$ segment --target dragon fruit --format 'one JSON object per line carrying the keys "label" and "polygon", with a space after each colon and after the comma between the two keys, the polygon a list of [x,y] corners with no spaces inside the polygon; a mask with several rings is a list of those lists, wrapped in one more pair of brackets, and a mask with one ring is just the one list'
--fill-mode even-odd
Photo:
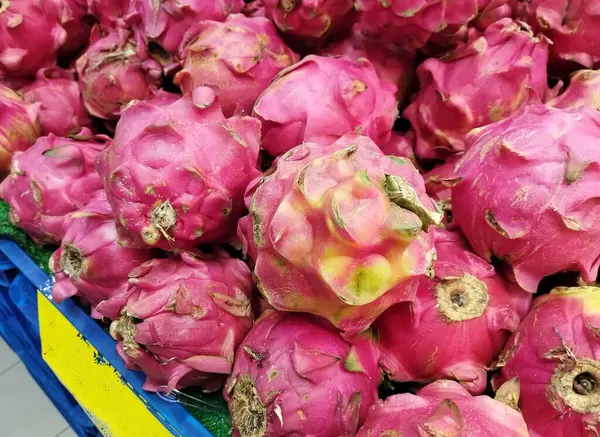
{"label": "dragon fruit", "polygon": [[451,200],[452,188],[460,182],[460,178],[455,177],[455,167],[458,160],[459,156],[453,156],[443,163],[435,167],[424,175],[426,190],[427,194],[435,201],[439,209],[444,212],[443,224],[446,229],[452,230],[456,227],[452,219],[452,204]]}
{"label": "dragon fruit", "polygon": [[205,86],[194,90],[192,97],[185,97],[167,106],[140,102],[126,109],[117,126],[114,143],[99,160],[99,170],[105,185],[115,215],[134,241],[143,246],[161,247],[165,249],[190,248],[198,244],[225,241],[234,235],[237,221],[245,212],[243,196],[248,183],[260,174],[256,167],[259,149],[260,123],[252,117],[224,118],[213,90]]}
{"label": "dragon fruit", "polygon": [[143,100],[151,97],[159,86],[162,69],[159,64],[149,58],[145,52],[143,45],[137,44],[128,30],[120,28],[103,37],[99,25],[92,28],[91,45],[76,63],[80,86],[85,106],[91,115],[108,120],[120,118],[121,108],[133,100]]}
{"label": "dragon fruit", "polygon": [[600,434],[600,341],[598,335],[600,324],[600,287],[576,287],[572,288],[559,288],[536,299],[532,310],[512,336],[497,364],[502,369],[492,381],[495,388],[507,379],[518,377],[521,383],[521,408],[532,437],[592,437]]}
{"label": "dragon fruit", "polygon": [[242,261],[232,258],[224,252],[219,252],[213,257],[183,252],[180,258],[150,260],[136,268],[129,274],[129,288],[126,292],[100,304],[97,310],[103,315],[113,315],[123,303],[120,317],[110,325],[111,335],[119,341],[117,349],[130,369],[145,371],[147,378],[143,388],[150,391],[168,392],[192,385],[200,385],[204,390],[213,391],[219,389],[232,368],[235,351],[252,326],[253,321],[250,301],[253,289],[251,273]]}
{"label": "dragon fruit", "polygon": [[433,383],[423,388],[415,395],[407,393],[392,396],[383,401],[379,401],[370,409],[365,423],[355,437],[506,437],[529,437],[527,426],[516,405],[519,399],[519,381],[508,381],[497,394],[495,399],[485,396],[472,396],[461,386],[455,382],[442,380]]}
{"label": "dragon fruit", "polygon": [[67,35],[65,30],[60,24],[60,13],[58,5],[52,0],[3,0],[0,4],[0,77],[25,76],[33,75],[39,69],[55,61],[58,48],[65,42]]}
{"label": "dragon fruit", "polygon": [[514,0],[479,0],[478,3],[479,14],[474,24],[476,28],[483,31],[488,27],[498,21],[505,18],[516,18],[510,2]]}
{"label": "dragon fruit", "polygon": [[[403,115],[410,121],[416,133],[416,155],[422,159],[445,159],[451,155],[465,150],[465,136],[471,130],[503,119],[516,111],[529,100],[531,90],[542,99],[548,91],[546,66],[548,53],[546,38],[536,38],[526,24],[504,19],[488,27],[482,36],[450,53],[442,59],[429,58],[417,69],[421,89]],[[479,77],[477,87],[473,86],[473,76]]]}
{"label": "dragon fruit", "polygon": [[66,30],[66,39],[59,51],[59,55],[68,57],[76,54],[88,41],[91,27],[90,20],[86,19],[86,15],[88,11],[88,7],[87,0],[54,0],[59,9],[59,17],[61,26]]}
{"label": "dragon fruit", "polygon": [[218,90],[223,111],[226,116],[242,113],[250,114],[258,96],[281,70],[297,62],[298,56],[288,48],[279,37],[273,24],[265,18],[248,18],[240,14],[229,15],[225,22],[205,21],[195,28],[200,34],[184,48],[181,56],[184,61],[183,68],[175,77],[175,83],[181,86],[182,92],[187,93],[199,86],[209,86]]}
{"label": "dragon fruit", "polygon": [[233,437],[296,436],[351,437],[364,420],[369,408],[377,399],[377,388],[381,377],[377,364],[377,355],[372,342],[365,335],[350,341],[343,339],[337,331],[323,320],[306,315],[285,313],[268,310],[258,320],[236,353],[234,368],[223,392],[232,416]]}
{"label": "dragon fruit", "polygon": [[90,200],[90,196],[102,187],[99,176],[94,168],[94,162],[99,153],[108,146],[110,138],[100,135],[93,136],[89,130],[83,129],[78,136],[67,138],[57,137],[52,134],[38,139],[33,146],[23,152],[15,153],[10,175],[0,184],[0,195],[10,206],[9,217],[12,223],[23,229],[35,240],[45,243],[59,243],[64,235],[63,225],[66,219],[66,215],[81,208]]}
{"label": "dragon fruit", "polygon": [[379,77],[390,82],[398,87],[398,93],[397,97],[400,107],[404,107],[404,102],[408,96],[409,90],[413,82],[416,77],[414,71],[416,60],[416,53],[412,51],[402,50],[391,44],[387,44],[378,39],[365,36],[360,33],[360,27],[354,26],[352,34],[347,38],[340,41],[329,44],[319,51],[320,55],[331,56],[346,56],[354,60],[367,59],[371,62],[378,73]]}
{"label": "dragon fruit", "polygon": [[9,172],[13,153],[20,151],[24,151],[32,145],[40,134],[39,115],[39,104],[31,104],[25,103],[21,97],[15,92],[7,87],[0,85],[0,175],[5,175]]}
{"label": "dragon fruit", "polygon": [[407,158],[408,158],[418,170],[419,168],[414,151],[414,133],[410,130],[407,134],[403,135],[396,132],[392,132],[390,139],[381,149],[385,155],[390,155]]}
{"label": "dragon fruit", "polygon": [[582,106],[588,106],[600,110],[600,71],[590,70],[580,70],[571,76],[569,85],[565,91],[557,97],[546,104],[558,108],[566,109],[569,108],[578,108]]}
{"label": "dragon fruit", "polygon": [[356,7],[361,13],[360,25],[366,33],[378,34],[383,40],[418,49],[423,47],[433,35],[437,35],[439,41],[444,37],[452,38],[468,23],[478,15],[478,0],[463,0],[453,1],[451,7],[447,0],[390,0],[386,1],[376,0],[356,0]]}
{"label": "dragon fruit", "polygon": [[397,87],[385,80],[379,78],[372,64],[366,60],[355,61],[344,56],[337,58],[309,55],[298,63],[284,70],[259,97],[254,108],[254,115],[263,122],[263,140],[262,147],[273,156],[279,156],[304,141],[322,140],[329,139],[331,143],[348,132],[356,132],[371,138],[380,146],[389,141],[393,124],[398,115],[395,95],[397,91]]}
{"label": "dragon fruit", "polygon": [[88,4],[89,12],[93,15],[103,28],[113,30],[118,27],[127,27],[124,18],[128,13],[130,5],[130,0],[87,0]]}
{"label": "dragon fruit", "polygon": [[58,136],[66,136],[80,131],[82,127],[88,126],[91,122],[81,96],[78,84],[71,72],[57,68],[39,69],[35,82],[21,89],[24,100],[29,103],[40,103],[39,119],[42,135],[54,134]]}
{"label": "dragon fruit", "polygon": [[372,326],[378,333],[382,369],[394,380],[426,383],[440,379],[455,379],[472,394],[480,394],[484,392],[487,382],[486,366],[492,363],[501,351],[511,332],[515,330],[529,309],[532,295],[512,284],[505,282],[494,270],[492,266],[471,252],[460,234],[443,230],[437,228],[434,232],[437,257],[434,265],[435,277],[431,279],[425,277],[415,279],[418,283],[416,293],[409,302],[394,305],[380,316]]}
{"label": "dragon fruit", "polygon": [[159,2],[151,0],[131,0],[131,12],[125,20],[144,36],[152,51],[152,45],[158,46],[161,52],[166,52],[165,56],[177,54],[186,32],[197,23],[204,20],[224,21],[229,14],[241,12],[245,0],[166,0]]}
{"label": "dragon fruit", "polygon": [[55,283],[52,290],[52,298],[59,303],[67,298],[78,294],[91,304],[91,317],[102,318],[95,308],[99,303],[113,296],[123,294],[127,289],[130,271],[150,259],[150,252],[123,247],[118,242],[117,226],[104,190],[99,190],[84,207],[66,217],[64,224],[64,234],[60,247],[50,258],[50,269],[55,273]]}
{"label": "dragon fruit", "polygon": [[254,192],[249,205],[250,215],[239,222],[238,232],[249,254],[255,254],[255,273],[261,292],[275,309],[312,313],[326,318],[349,335],[366,329],[375,318],[391,305],[407,298],[409,292],[405,283],[409,278],[430,273],[434,255],[431,235],[420,231],[440,222],[441,216],[426,195],[423,180],[408,159],[385,156],[369,138],[350,134],[329,145],[304,143],[278,159],[276,169],[257,184],[248,186]]}
{"label": "dragon fruit", "polygon": [[462,179],[452,190],[453,219],[464,233],[477,254],[487,260],[494,256],[511,264],[518,284],[528,291],[535,292],[542,278],[562,271],[579,271],[587,282],[596,280],[600,261],[600,248],[596,243],[600,237],[600,204],[597,200],[597,194],[600,190],[600,114],[595,110],[583,107],[575,110],[554,109],[541,104],[527,106],[509,118],[474,132],[468,143],[467,152],[457,164],[456,176]]}
{"label": "dragon fruit", "polygon": [[353,25],[356,15],[352,0],[263,0],[266,17],[273,21],[280,31],[301,42],[306,45],[314,46],[322,43],[330,36],[348,29]]}

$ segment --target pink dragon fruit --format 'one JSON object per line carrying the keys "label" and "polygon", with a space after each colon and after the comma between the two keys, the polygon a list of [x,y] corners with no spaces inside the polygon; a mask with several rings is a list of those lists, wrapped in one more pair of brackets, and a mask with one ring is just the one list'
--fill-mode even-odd
{"label": "pink dragon fruit", "polygon": [[26,150],[32,145],[40,134],[39,115],[39,104],[31,104],[25,103],[21,97],[15,92],[7,87],[0,85],[0,175],[6,175],[10,170],[13,153]]}
{"label": "pink dragon fruit", "polygon": [[94,168],[94,162],[99,152],[106,148],[110,139],[100,135],[93,136],[89,130],[83,129],[78,136],[67,138],[57,137],[52,134],[38,139],[33,146],[23,152],[15,153],[10,175],[0,184],[0,195],[10,206],[9,217],[13,224],[23,229],[35,240],[46,243],[59,243],[64,235],[63,225],[66,219],[66,215],[83,207],[89,200],[91,195],[102,187],[99,176]]}
{"label": "pink dragon fruit", "polygon": [[3,0],[0,4],[0,77],[7,76],[24,76],[33,75],[39,69],[55,61],[57,50],[65,42],[67,35],[65,30],[60,24],[60,10],[53,0]]}
{"label": "pink dragon fruit", "polygon": [[254,115],[263,122],[263,140],[262,147],[273,156],[279,156],[304,141],[323,141],[327,138],[332,142],[348,132],[356,132],[371,138],[379,145],[389,142],[392,127],[397,116],[396,87],[388,81],[379,78],[372,64],[366,60],[354,61],[344,56],[337,58],[309,55],[298,63],[284,70],[259,97],[254,108]]}
{"label": "pink dragon fruit", "polygon": [[452,219],[452,204],[451,200],[452,188],[458,184],[461,180],[455,176],[455,167],[459,159],[460,155],[449,158],[446,162],[435,167],[424,175],[426,191],[429,196],[436,202],[438,209],[444,212],[444,216],[443,223],[445,228],[453,231],[456,227]]}
{"label": "pink dragon fruit", "polygon": [[378,333],[382,369],[394,380],[426,383],[440,379],[455,379],[472,394],[480,394],[484,392],[487,382],[486,366],[492,363],[501,351],[511,332],[515,330],[527,312],[531,303],[532,295],[512,284],[505,282],[494,270],[492,266],[471,252],[460,234],[443,230],[437,228],[434,232],[437,257],[434,266],[435,277],[431,279],[425,277],[415,279],[418,283],[416,293],[409,302],[396,304],[380,316],[373,326]]}
{"label": "pink dragon fruit", "polygon": [[416,78],[414,70],[416,61],[416,52],[403,50],[394,45],[385,43],[379,39],[367,37],[361,34],[359,27],[354,26],[351,36],[341,41],[331,43],[320,50],[320,55],[333,56],[346,56],[354,60],[367,59],[372,63],[380,78],[390,82],[398,87],[397,97],[400,107],[403,107],[411,86]]}
{"label": "pink dragon fruit", "polygon": [[235,351],[252,326],[253,321],[250,301],[253,289],[251,273],[242,261],[232,258],[224,252],[218,252],[214,258],[184,251],[178,259],[153,259],[139,266],[130,273],[129,288],[123,295],[119,295],[99,305],[98,312],[112,316],[121,306],[120,317],[111,324],[111,335],[118,340],[117,350],[131,370],[143,370],[148,378],[143,388],[150,391],[168,392],[188,386],[198,385],[209,391],[217,390],[222,386],[226,376],[231,373]]}
{"label": "pink dragon fruit", "polygon": [[263,0],[266,17],[273,21],[280,31],[300,41],[306,45],[318,45],[322,43],[330,36],[343,31],[351,27],[355,20],[356,14],[354,9],[353,0]]}
{"label": "pink dragon fruit", "polygon": [[361,13],[360,25],[368,33],[378,34],[383,40],[418,49],[423,47],[432,36],[437,34],[438,40],[445,37],[452,38],[468,23],[478,15],[478,0],[463,0],[453,1],[451,5],[447,0],[356,0],[356,7]]}
{"label": "pink dragon fruit", "polygon": [[240,12],[244,4],[244,0],[165,0],[158,2],[151,0],[131,0],[131,11],[126,20],[144,36],[150,46],[157,45],[161,51],[166,51],[170,55],[177,54],[185,34],[195,24],[203,20],[224,21],[229,14]]}
{"label": "pink dragon fruit", "polygon": [[372,342],[365,336],[349,341],[343,339],[337,331],[323,320],[306,315],[285,313],[269,310],[260,317],[236,353],[234,368],[223,392],[232,416],[233,437],[300,436],[339,437],[352,437],[364,420],[369,408],[377,399],[377,388],[381,377],[377,364],[377,355]]}
{"label": "pink dragon fruit", "polygon": [[399,394],[377,402],[369,411],[365,424],[356,435],[356,437],[529,437],[527,426],[517,407],[519,396],[519,380],[510,381],[499,390],[495,399],[485,396],[472,396],[461,386],[455,382],[442,380],[431,384],[423,388],[415,395],[409,393]]}
{"label": "pink dragon fruit", "polygon": [[76,54],[88,42],[91,27],[90,20],[86,19],[86,15],[88,11],[88,7],[87,0],[54,0],[58,7],[60,23],[66,32],[66,39],[59,51],[59,55],[68,57]]}
{"label": "pink dragon fruit", "polygon": [[366,329],[375,318],[391,305],[408,297],[409,291],[405,285],[409,278],[430,273],[435,253],[432,244],[432,236],[421,230],[440,222],[441,217],[425,193],[423,180],[408,159],[385,156],[369,138],[350,134],[330,145],[304,143],[278,159],[275,171],[248,189],[254,192],[249,205],[250,215],[239,222],[238,231],[248,252],[255,255],[255,273],[261,292],[275,309],[312,313],[326,318],[349,335]]}
{"label": "pink dragon fruit", "polygon": [[414,133],[411,129],[407,134],[403,135],[396,132],[392,132],[390,139],[381,149],[385,155],[390,155],[407,158],[408,158],[418,170],[419,168],[414,151]]}
{"label": "pink dragon fruit", "polygon": [[126,27],[126,23],[124,22],[124,18],[128,13],[130,5],[130,0],[87,0],[88,4],[89,12],[93,15],[103,28],[113,30],[118,27]]}
{"label": "pink dragon fruit", "polygon": [[453,218],[464,233],[477,254],[487,260],[494,256],[511,264],[518,283],[528,291],[535,292],[541,278],[563,271],[579,271],[587,282],[596,280],[600,261],[600,247],[595,243],[600,237],[600,205],[597,201],[597,194],[600,189],[600,113],[590,108],[563,110],[537,104],[524,107],[521,111],[507,119],[476,131],[469,139],[468,150],[456,166],[456,175],[462,180],[452,189]]}
{"label": "pink dragon fruit", "polygon": [[[546,67],[548,52],[546,39],[535,37],[528,26],[505,18],[488,27],[483,35],[465,46],[459,48],[442,59],[430,58],[418,67],[418,72],[421,89],[403,115],[410,121],[416,133],[416,155],[422,159],[445,159],[451,155],[465,150],[465,136],[471,130],[503,119],[516,111],[529,100],[531,90],[541,99],[548,92]],[[473,76],[478,77],[478,86],[473,86]]]}
{"label": "pink dragon fruit", "polygon": [[250,114],[258,96],[281,70],[297,62],[298,58],[279,37],[273,24],[265,18],[248,18],[240,14],[229,15],[225,22],[205,21],[196,26],[197,37],[186,46],[181,55],[184,61],[182,70],[175,77],[175,83],[181,86],[182,92],[187,93],[199,86],[209,86],[218,90],[223,111],[226,116],[242,113]]}
{"label": "pink dragon fruit", "polygon": [[58,302],[78,294],[91,304],[91,317],[102,318],[95,308],[99,303],[113,296],[123,294],[127,289],[130,271],[150,259],[150,252],[123,247],[119,244],[117,229],[112,211],[107,201],[105,192],[100,189],[84,207],[66,217],[64,224],[64,234],[60,247],[50,258],[50,269],[55,273],[55,283],[52,290],[52,298]]}
{"label": "pink dragon fruit", "polygon": [[479,0],[478,3],[479,14],[474,24],[479,30],[484,30],[491,25],[500,20],[506,18],[516,18],[510,2],[514,0]]}
{"label": "pink dragon fruit", "polygon": [[29,103],[40,103],[39,119],[42,135],[54,134],[58,136],[66,136],[80,131],[82,127],[88,126],[91,122],[81,96],[78,84],[71,72],[57,68],[39,69],[35,82],[21,89],[24,100]]}
{"label": "pink dragon fruit", "polygon": [[502,369],[492,381],[495,388],[507,379],[519,377],[521,385],[521,408],[532,437],[592,437],[600,434],[600,340],[598,334],[600,326],[600,287],[576,287],[572,288],[559,288],[536,299],[532,310],[512,336],[497,364]]}
{"label": "pink dragon fruit", "polygon": [[162,69],[159,64],[149,58],[145,52],[145,48],[132,39],[129,31],[120,28],[103,37],[99,25],[92,28],[91,45],[76,63],[80,86],[86,108],[93,116],[108,120],[119,118],[123,106],[134,100],[143,100],[151,97],[156,91],[160,83]]}
{"label": "pink dragon fruit", "polygon": [[563,68],[565,64],[581,65],[588,68],[592,68],[597,65],[600,60],[600,0],[529,0],[525,2],[518,0],[510,0],[519,18],[526,20],[536,29],[545,33],[551,40],[550,53],[551,63],[553,67]]}
{"label": "pink dragon fruit", "polygon": [[549,102],[548,105],[558,108],[566,109],[569,108],[578,108],[582,106],[588,106],[600,110],[600,71],[590,70],[580,70],[571,76],[569,85],[565,91],[557,97]]}
{"label": "pink dragon fruit", "polygon": [[132,238],[142,245],[165,248],[189,248],[201,243],[225,241],[234,235],[237,221],[245,212],[243,196],[248,183],[260,174],[256,167],[259,149],[260,123],[252,117],[224,118],[213,90],[205,86],[194,90],[192,97],[185,97],[169,105],[154,105],[148,102],[140,102],[126,109],[117,126],[114,143],[99,160],[99,171],[102,177],[115,215]]}

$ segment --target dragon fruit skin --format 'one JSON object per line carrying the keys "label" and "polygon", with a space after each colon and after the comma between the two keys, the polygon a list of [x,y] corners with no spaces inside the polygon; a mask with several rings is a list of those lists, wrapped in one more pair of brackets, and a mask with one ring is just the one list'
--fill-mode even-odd
{"label": "dragon fruit skin", "polygon": [[532,437],[568,437],[577,436],[594,437],[600,432],[600,393],[597,388],[600,377],[600,341],[597,334],[600,323],[600,289],[595,287],[556,288],[549,294],[536,298],[532,310],[512,336],[498,362],[501,370],[491,382],[496,387],[506,380],[518,376],[521,384],[521,399],[520,406]]}
{"label": "dragon fruit skin", "polygon": [[58,7],[53,0],[41,0],[37,1],[25,0],[11,0],[3,2],[0,8],[0,76],[17,77],[33,75],[39,69],[55,61],[57,50],[65,42],[67,35],[59,20],[60,13]]}
{"label": "dragon fruit skin", "polygon": [[600,178],[600,113],[590,108],[563,110],[537,104],[527,106],[509,118],[474,132],[468,141],[467,151],[457,165],[456,176],[463,180],[452,189],[453,219],[466,236],[476,253],[488,261],[493,256],[510,263],[520,287],[534,293],[542,277],[565,271],[579,271],[586,282],[594,281],[598,274],[600,250],[595,243],[600,237],[600,204],[596,201]]}
{"label": "dragon fruit skin", "polygon": [[502,395],[493,399],[487,396],[471,396],[464,388],[454,381],[439,380],[421,389],[417,394],[405,393],[392,396],[383,401],[376,402],[370,409],[365,423],[355,437],[390,437],[394,436],[409,437],[443,436],[454,437],[529,437],[527,426],[521,414],[514,408],[519,396],[517,380],[504,385]]}
{"label": "dragon fruit skin", "polygon": [[319,55],[336,56],[346,56],[354,60],[367,59],[372,63],[380,78],[388,81],[398,87],[397,101],[402,108],[408,96],[409,89],[416,77],[415,73],[416,55],[415,51],[402,50],[390,44],[386,44],[380,40],[362,35],[359,27],[354,26],[352,34],[348,38],[329,44],[319,51]]}
{"label": "dragon fruit skin", "polygon": [[190,248],[200,243],[224,242],[234,235],[237,221],[245,212],[243,197],[247,184],[261,173],[256,168],[258,159],[260,128],[258,120],[248,117],[224,118],[212,88],[201,87],[196,89],[191,97],[185,97],[169,105],[154,105],[149,102],[140,102],[126,109],[117,126],[114,143],[99,160],[99,170],[115,215],[136,244],[167,249]]}
{"label": "dragon fruit skin", "polygon": [[50,269],[54,272],[55,280],[52,291],[53,300],[59,303],[65,299],[77,294],[83,296],[91,305],[92,317],[102,318],[95,308],[99,303],[115,295],[124,293],[128,287],[129,272],[150,259],[150,252],[121,246],[118,242],[119,237],[113,214],[104,191],[100,189],[84,207],[73,213],[69,214],[64,223],[64,234],[60,247],[50,258]]}
{"label": "dragon fruit skin", "polygon": [[224,390],[224,396],[231,412],[234,437],[265,436],[352,437],[365,418],[368,408],[377,400],[377,388],[381,378],[377,363],[377,354],[373,344],[365,335],[350,341],[343,339],[337,331],[324,321],[305,314],[294,314],[267,310],[257,321],[237,352],[232,373]]}
{"label": "dragon fruit skin", "polygon": [[308,46],[315,46],[321,44],[330,36],[348,29],[353,25],[356,18],[356,13],[354,9],[353,0],[263,0],[265,16],[273,21],[282,33],[286,34]]}
{"label": "dragon fruit skin", "polygon": [[126,21],[145,36],[148,43],[153,42],[159,44],[163,50],[172,55],[177,54],[185,34],[191,26],[203,20],[224,21],[229,14],[240,13],[244,4],[244,0],[167,0],[157,3],[151,0],[131,0],[131,9]]}
{"label": "dragon fruit skin", "polygon": [[380,79],[372,64],[366,60],[355,61],[343,56],[337,58],[309,55],[296,64],[284,70],[259,97],[254,107],[254,116],[261,120],[263,136],[262,148],[275,157],[281,155],[302,142],[328,138],[332,142],[347,133],[356,132],[371,138],[380,146],[389,141],[394,122],[398,115],[396,97],[397,88],[388,81]]}
{"label": "dragon fruit skin", "polygon": [[157,90],[162,72],[160,65],[148,57],[143,47],[130,37],[131,33],[125,29],[119,28],[104,37],[98,25],[92,29],[91,44],[82,56],[78,59],[76,64],[80,87],[85,106],[91,115],[107,120],[118,119],[124,106],[133,100],[144,100],[150,98]]}
{"label": "dragon fruit skin", "polygon": [[54,134],[60,136],[76,133],[91,123],[89,116],[82,99],[78,84],[71,72],[57,68],[50,68],[38,70],[36,81],[21,89],[24,100],[29,103],[39,103],[40,107],[39,114],[39,119],[42,135]]}
{"label": "dragon fruit skin", "polygon": [[175,83],[180,85],[184,94],[199,86],[210,86],[218,91],[223,111],[226,116],[243,113],[250,114],[257,98],[279,72],[297,62],[299,57],[288,48],[278,35],[275,26],[266,18],[249,18],[239,14],[229,15],[225,22],[205,21],[195,28],[199,33],[197,37],[186,46],[181,56],[184,61],[183,68],[175,77]]}
{"label": "dragon fruit skin", "polygon": [[100,135],[92,136],[90,131],[83,129],[76,138],[57,137],[52,134],[38,139],[33,146],[23,152],[14,153],[11,174],[0,184],[0,195],[10,206],[9,217],[12,223],[26,231],[35,240],[46,243],[57,243],[62,240],[64,233],[63,225],[68,214],[81,208],[90,200],[90,196],[102,187],[99,176],[94,167],[95,158],[108,145],[110,138]]}
{"label": "dragon fruit skin", "polygon": [[451,203],[452,188],[460,182],[460,178],[455,176],[455,167],[461,155],[451,157],[443,163],[435,167],[424,175],[425,185],[427,194],[436,202],[438,209],[444,212],[444,217],[443,222],[445,229],[451,230],[455,230],[456,226],[452,219],[452,201]]}
{"label": "dragon fruit skin", "polygon": [[13,153],[20,151],[24,151],[32,145],[40,134],[39,115],[39,104],[29,104],[23,101],[21,96],[6,86],[0,85],[0,174],[6,175],[9,172]]}
{"label": "dragon fruit skin", "polygon": [[417,291],[410,302],[396,304],[381,315],[372,326],[378,333],[382,368],[392,380],[426,383],[440,379],[455,379],[473,395],[483,393],[486,387],[487,375],[486,367],[498,356],[509,336],[517,327],[527,312],[531,303],[532,295],[505,281],[495,272],[492,266],[471,252],[460,234],[443,230],[437,228],[434,232],[437,258],[434,264],[435,278],[415,278],[418,282]]}
{"label": "dragon fruit skin", "polygon": [[[546,38],[536,38],[525,24],[504,19],[488,27],[482,36],[455,50],[442,59],[429,58],[417,70],[421,88],[411,104],[402,115],[410,121],[416,133],[416,155],[422,159],[445,159],[454,154],[465,150],[465,136],[471,130],[505,118],[516,111],[529,100],[531,91],[542,99],[548,91],[546,66],[548,54]],[[478,77],[480,86],[473,87],[473,77]]]}
{"label": "dragon fruit skin", "polygon": [[119,27],[125,27],[127,26],[123,18],[128,14],[130,6],[130,0],[87,0],[89,12],[93,15],[103,28],[113,30]]}
{"label": "dragon fruit skin", "polygon": [[[322,316],[349,335],[362,331],[389,306],[407,298],[406,279],[429,273],[434,256],[432,236],[421,230],[440,222],[441,216],[426,195],[422,178],[407,159],[385,156],[369,138],[350,134],[329,145],[305,142],[278,159],[275,172],[249,185],[248,190],[255,193],[248,197],[250,214],[238,223],[238,233],[248,254],[254,255],[255,273],[261,292],[272,306],[278,310],[306,312]],[[365,217],[361,212],[369,210],[369,225],[365,226]],[[313,254],[308,260],[305,253]]]}
{"label": "dragon fruit skin", "polygon": [[87,0],[54,0],[58,7],[60,23],[66,33],[66,37],[65,41],[60,48],[58,54],[61,56],[69,57],[76,54],[88,41],[91,28],[90,20],[84,18],[88,12],[88,7]]}
{"label": "dragon fruit skin", "polygon": [[183,252],[179,258],[167,259],[153,259],[139,266],[130,273],[129,288],[124,295],[118,295],[98,306],[98,312],[108,316],[113,316],[121,304],[125,303],[119,318],[111,324],[111,335],[119,341],[117,349],[124,356],[126,364],[131,368],[138,368],[147,373],[147,380],[143,388],[150,391],[170,392],[191,385],[199,385],[208,390],[216,390],[221,387],[226,375],[231,372],[235,351],[252,326],[251,297],[253,289],[251,272],[242,261],[232,258],[223,251],[212,257]]}
{"label": "dragon fruit skin", "polygon": [[565,91],[557,97],[548,102],[547,104],[556,108],[566,109],[571,108],[578,108],[582,106],[588,106],[595,109],[600,110],[600,71],[592,70],[579,70],[571,76],[569,85]]}
{"label": "dragon fruit skin", "polygon": [[398,157],[403,157],[409,159],[414,166],[419,170],[419,166],[414,151],[414,144],[415,140],[413,131],[412,130],[404,135],[402,135],[394,131],[392,133],[390,139],[381,149],[385,155],[392,155]]}

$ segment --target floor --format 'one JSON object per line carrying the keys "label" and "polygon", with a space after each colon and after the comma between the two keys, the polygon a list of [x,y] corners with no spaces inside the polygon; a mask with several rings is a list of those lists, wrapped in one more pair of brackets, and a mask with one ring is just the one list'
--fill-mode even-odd
{"label": "floor", "polygon": [[2,437],[77,437],[75,433],[30,375],[17,356],[0,337],[0,422],[2,426]]}

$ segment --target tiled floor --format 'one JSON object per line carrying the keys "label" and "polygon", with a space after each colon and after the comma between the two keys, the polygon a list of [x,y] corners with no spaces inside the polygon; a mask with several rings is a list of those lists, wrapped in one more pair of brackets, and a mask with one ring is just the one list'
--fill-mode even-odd
{"label": "tiled floor", "polygon": [[76,433],[71,429],[66,421],[38,386],[19,359],[0,337],[0,422],[2,426],[1,437],[76,437]]}

